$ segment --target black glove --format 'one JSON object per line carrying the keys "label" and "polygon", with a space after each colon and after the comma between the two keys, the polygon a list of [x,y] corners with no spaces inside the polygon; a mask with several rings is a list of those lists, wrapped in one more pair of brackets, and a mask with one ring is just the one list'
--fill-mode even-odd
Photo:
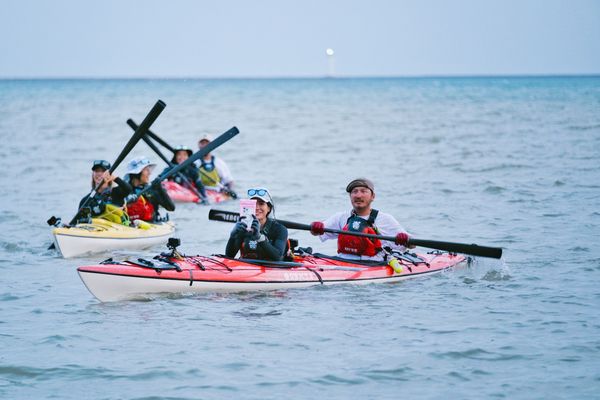
{"label": "black glove", "polygon": [[242,221],[237,222],[231,232],[231,237],[244,237],[247,231],[247,225],[245,221],[241,220]]}
{"label": "black glove", "polygon": [[260,224],[258,220],[254,215],[249,236],[250,240],[259,240],[260,236]]}

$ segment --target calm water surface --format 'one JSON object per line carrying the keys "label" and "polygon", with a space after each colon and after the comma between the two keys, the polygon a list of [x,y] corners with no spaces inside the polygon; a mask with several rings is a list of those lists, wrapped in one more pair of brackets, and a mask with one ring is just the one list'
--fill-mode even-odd
{"label": "calm water surface", "polygon": [[[367,398],[371,399],[424,398],[595,399],[600,391],[600,78],[554,78],[370,79],[350,80],[0,81],[0,128],[3,194],[0,200],[0,399],[185,399]],[[76,273],[76,266],[134,254],[122,252],[66,261],[47,249],[51,231],[45,222],[52,214],[70,220],[81,197],[88,192],[91,160],[99,158],[114,160],[132,132],[124,122],[131,117],[139,124],[158,98],[168,105],[151,129],[173,144],[194,145],[204,133],[220,134],[235,124],[242,133],[217,152],[229,162],[239,190],[260,184],[272,189],[279,218],[308,223],[350,206],[344,188],[350,179],[364,174],[376,181],[376,207],[392,214],[416,237],[504,247],[503,260],[479,259],[469,268],[391,285],[326,287],[265,293],[160,297],[150,301],[100,303],[87,291]],[[231,225],[208,221],[206,206],[182,205],[172,214],[186,254],[222,253]],[[322,243],[305,232],[290,231],[304,245],[333,254],[336,243]],[[130,156],[146,154],[159,161],[143,143]],[[149,258],[162,248],[135,253]],[[222,207],[237,210],[236,203]]]}

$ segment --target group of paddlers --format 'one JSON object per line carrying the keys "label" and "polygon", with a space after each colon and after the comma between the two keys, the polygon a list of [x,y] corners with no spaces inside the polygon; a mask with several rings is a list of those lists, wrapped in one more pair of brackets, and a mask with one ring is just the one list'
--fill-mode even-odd
{"label": "group of paddlers", "polygon": [[[159,212],[161,207],[168,211],[174,211],[176,206],[160,183],[151,184],[150,176],[156,165],[146,157],[142,156],[130,160],[123,178],[116,177],[110,173],[111,164],[105,160],[95,160],[92,165],[92,189],[97,188],[95,196],[90,199],[88,194],[80,201],[77,221],[84,222],[93,217],[103,218],[117,223],[132,224],[143,227],[148,223],[160,222],[164,219]],[[201,159],[168,178],[184,186],[190,185],[194,191],[200,194],[200,201],[204,204],[208,204],[209,200],[206,194],[206,187],[232,192],[233,179],[226,163],[215,155],[208,153]],[[193,154],[191,148],[184,146],[176,146],[174,150],[171,164],[180,165]],[[198,145],[200,150],[213,140],[209,134],[199,140]]]}
{"label": "group of paddlers", "polygon": [[[408,234],[392,215],[371,208],[375,197],[374,183],[367,178],[358,178],[351,181],[346,188],[352,208],[335,214],[323,221],[313,222],[310,226],[311,234],[319,236],[321,240],[337,239],[338,257],[355,260],[384,262],[393,252],[403,252],[409,240]],[[175,211],[175,205],[159,181],[151,184],[150,175],[156,166],[146,157],[137,157],[129,162],[123,179],[110,174],[110,163],[104,160],[94,160],[92,167],[92,189],[103,182],[92,199],[85,197],[81,200],[78,221],[84,221],[92,217],[104,218],[117,223],[130,224],[143,228],[149,223],[161,222],[164,218],[158,213],[161,207],[168,211]],[[243,218],[236,223],[231,233],[225,249],[225,255],[235,257],[239,252],[243,258],[281,261],[291,254],[287,229],[273,216],[274,204],[272,196],[268,189],[260,187],[247,190],[247,198],[256,200],[256,210],[251,220]],[[202,203],[207,204],[206,187],[219,187],[226,190],[232,190],[233,180],[227,164],[220,158],[208,153],[202,158],[169,178],[182,185],[191,184],[200,195]],[[188,146],[179,146],[175,147],[171,164],[181,164],[194,153]],[[367,233],[394,237],[395,241],[383,241],[373,238],[331,233],[331,230]],[[201,149],[213,139],[207,135],[201,138],[198,144]]]}

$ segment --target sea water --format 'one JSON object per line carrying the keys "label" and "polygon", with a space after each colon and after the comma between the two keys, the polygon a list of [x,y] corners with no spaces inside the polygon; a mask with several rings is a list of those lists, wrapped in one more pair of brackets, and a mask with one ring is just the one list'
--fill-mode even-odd
{"label": "sea water", "polygon": [[[0,214],[0,398],[13,399],[270,399],[289,398],[444,399],[448,398],[589,399],[600,397],[600,77],[491,78],[466,78],[219,80],[0,80],[0,158],[2,165]],[[351,207],[344,187],[352,179],[363,176],[375,181],[375,207],[396,217],[414,237],[503,247],[503,260],[476,258],[470,267],[392,284],[348,285],[259,293],[160,296],[152,300],[100,303],[88,292],[76,273],[77,266],[133,255],[150,258],[164,247],[135,252],[116,252],[67,260],[47,249],[52,239],[46,220],[52,215],[70,220],[80,199],[89,192],[92,159],[114,161],[133,132],[124,122],[131,117],[138,125],[159,98],[168,105],[151,129],[172,145],[194,146],[205,133],[217,135],[236,125],[242,133],[214,152],[228,162],[240,195],[251,187],[269,187],[275,200],[275,217],[307,224]],[[208,206],[181,205],[172,213],[183,254],[223,254],[232,224],[208,221]],[[323,242],[303,231],[290,231],[290,236],[322,253],[335,253],[335,242]],[[127,159],[147,154],[162,169],[161,160],[141,142],[117,171],[122,176]],[[238,211],[236,202],[212,207]]]}

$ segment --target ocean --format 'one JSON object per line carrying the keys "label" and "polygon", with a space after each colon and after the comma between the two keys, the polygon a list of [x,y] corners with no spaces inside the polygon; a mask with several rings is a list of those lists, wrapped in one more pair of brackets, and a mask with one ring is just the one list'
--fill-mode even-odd
{"label": "ocean", "polygon": [[[0,399],[277,399],[285,396],[296,399],[448,399],[508,398],[513,399],[598,399],[600,385],[600,77],[505,77],[330,79],[132,80],[0,80],[0,128],[3,194],[0,200]],[[90,294],[77,275],[76,267],[133,255],[150,258],[166,247],[65,259],[47,248],[51,242],[50,215],[71,219],[81,198],[90,191],[90,168],[93,159],[115,160],[132,133],[125,120],[140,122],[159,98],[168,104],[151,129],[170,143],[195,147],[202,134],[217,135],[236,125],[241,133],[214,152],[229,163],[238,193],[254,186],[268,186],[274,197],[276,217],[307,224],[351,207],[344,186],[355,177],[366,176],[375,181],[375,208],[394,215],[413,237],[503,247],[502,260],[476,258],[470,267],[392,284],[348,285],[258,293],[159,296],[149,301],[99,302]],[[232,225],[208,220],[208,207],[184,203],[170,214],[184,254],[222,254]],[[303,231],[290,231],[290,236],[320,252],[334,254],[335,242],[323,242]],[[158,158],[142,142],[128,156],[147,155],[163,169]],[[236,202],[211,207],[237,211]]]}

